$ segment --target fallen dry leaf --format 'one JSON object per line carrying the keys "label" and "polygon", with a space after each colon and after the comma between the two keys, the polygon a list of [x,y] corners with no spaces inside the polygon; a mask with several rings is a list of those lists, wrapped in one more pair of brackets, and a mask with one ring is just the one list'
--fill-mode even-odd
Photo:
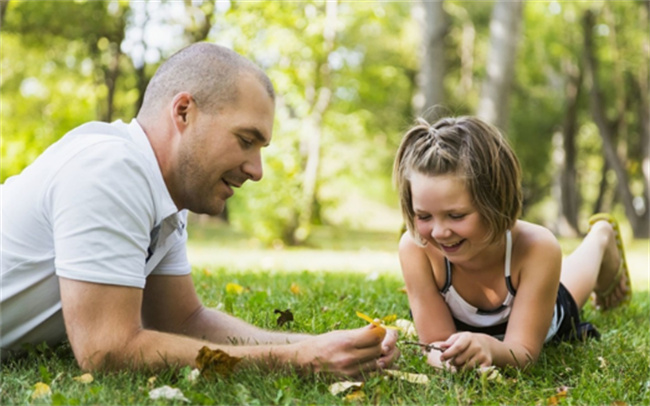
{"label": "fallen dry leaf", "polygon": [[275,308],[274,313],[276,314],[280,314],[280,315],[277,320],[277,324],[278,326],[282,326],[287,323],[293,321],[294,321],[294,317],[290,309],[283,311]]}
{"label": "fallen dry leaf", "polygon": [[556,394],[548,398],[548,405],[551,406],[556,406],[567,396],[569,388],[565,386],[563,386],[556,389]]}
{"label": "fallen dry leaf", "polygon": [[364,384],[363,382],[357,382],[344,381],[340,382],[337,382],[329,386],[329,390],[331,394],[335,396],[342,393],[346,392],[351,389],[358,390],[362,388]]}
{"label": "fallen dry leaf", "polygon": [[228,283],[226,286],[226,293],[231,294],[240,294],[244,291],[244,287],[238,284],[234,283]]}
{"label": "fallen dry leaf", "polygon": [[76,381],[81,383],[86,384],[90,383],[94,381],[94,379],[92,375],[88,373],[84,373],[86,374],[72,378]]}
{"label": "fallen dry leaf", "polygon": [[417,336],[417,332],[415,328],[414,323],[408,320],[404,319],[397,319],[395,322],[395,326],[396,326],[401,329],[402,333],[404,334],[406,338],[410,338],[412,339],[416,337]]}
{"label": "fallen dry leaf", "polygon": [[429,379],[427,375],[410,373],[394,370],[387,369],[383,372],[390,376],[413,383],[426,385],[429,383]]}
{"label": "fallen dry leaf", "polygon": [[189,382],[194,383],[197,379],[199,375],[200,377],[200,372],[198,368],[194,368],[188,373],[186,378]]}
{"label": "fallen dry leaf", "polygon": [[50,386],[42,382],[37,382],[33,387],[34,389],[31,396],[31,399],[39,399],[48,396],[50,396],[52,392],[51,391]]}
{"label": "fallen dry leaf", "polygon": [[180,401],[190,402],[190,400],[185,397],[181,390],[177,388],[173,388],[169,386],[163,386],[158,388],[154,389],[149,392],[149,398],[153,400],[159,399],[182,400]]}
{"label": "fallen dry leaf", "polygon": [[481,367],[477,369],[477,372],[488,381],[494,381],[500,383],[504,382],[503,381],[503,377],[499,370],[494,366],[491,366],[487,367]]}
{"label": "fallen dry leaf", "polygon": [[219,375],[224,377],[230,375],[233,371],[236,364],[240,362],[241,358],[231,356],[220,349],[212,350],[205,346],[203,346],[196,357],[196,362],[197,366],[200,371],[202,376],[208,379],[217,379]]}

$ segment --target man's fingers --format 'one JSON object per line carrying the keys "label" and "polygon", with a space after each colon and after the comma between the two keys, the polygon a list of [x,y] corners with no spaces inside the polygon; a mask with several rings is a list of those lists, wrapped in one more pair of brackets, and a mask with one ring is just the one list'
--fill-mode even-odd
{"label": "man's fingers", "polygon": [[386,334],[386,329],[377,326],[371,325],[367,326],[357,330],[354,343],[355,348],[360,349],[371,347],[376,347],[380,350],[381,349],[380,345],[384,338]]}

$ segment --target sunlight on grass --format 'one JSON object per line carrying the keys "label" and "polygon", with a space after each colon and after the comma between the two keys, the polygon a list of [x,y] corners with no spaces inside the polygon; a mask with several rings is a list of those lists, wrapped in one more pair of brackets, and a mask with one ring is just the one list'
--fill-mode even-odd
{"label": "sunlight on grass", "polygon": [[[276,248],[265,248],[255,241],[233,231],[226,227],[199,227],[194,233],[190,228],[190,238],[188,244],[188,255],[192,264],[198,267],[219,266],[233,271],[244,270],[263,271],[267,270],[298,271],[317,271],[370,273],[374,272],[401,275],[397,251],[398,233],[365,232],[325,228],[317,229],[307,248],[280,247]],[[626,243],[626,253],[634,290],[646,291],[650,290],[650,240],[633,240]],[[581,239],[560,239],[565,256],[575,249]]]}

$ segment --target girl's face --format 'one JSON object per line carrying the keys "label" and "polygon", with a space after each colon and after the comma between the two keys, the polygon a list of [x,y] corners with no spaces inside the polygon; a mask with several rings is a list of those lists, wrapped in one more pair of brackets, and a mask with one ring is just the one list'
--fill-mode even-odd
{"label": "girl's face", "polygon": [[483,221],[481,216],[472,203],[472,199],[463,179],[454,175],[445,175],[433,176],[417,173],[413,173],[410,178],[412,199],[415,216],[414,222],[416,230],[423,240],[437,248],[452,261],[469,260],[489,245],[486,240],[487,228]]}

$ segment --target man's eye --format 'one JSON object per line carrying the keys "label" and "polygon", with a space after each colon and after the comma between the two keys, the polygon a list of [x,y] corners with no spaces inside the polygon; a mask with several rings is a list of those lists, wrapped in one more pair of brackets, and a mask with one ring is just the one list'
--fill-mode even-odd
{"label": "man's eye", "polygon": [[246,148],[253,146],[253,142],[243,137],[239,137],[241,145]]}

